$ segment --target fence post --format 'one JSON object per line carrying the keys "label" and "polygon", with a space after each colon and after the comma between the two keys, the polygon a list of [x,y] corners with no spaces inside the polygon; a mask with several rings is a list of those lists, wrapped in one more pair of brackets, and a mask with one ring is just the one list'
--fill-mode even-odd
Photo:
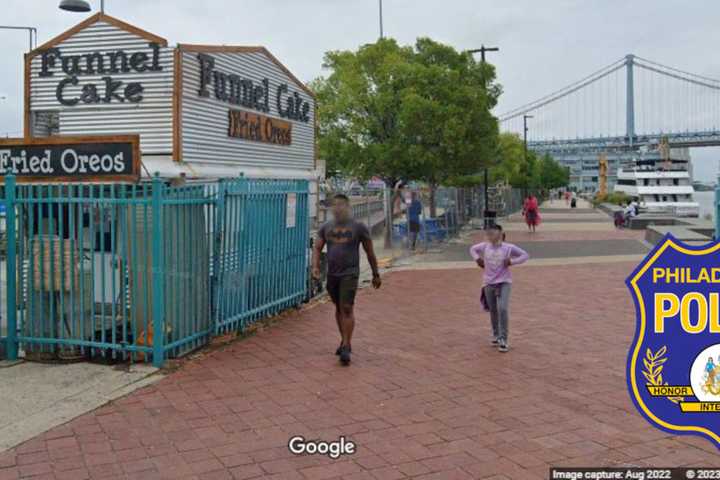
{"label": "fence post", "polygon": [[164,327],[165,305],[164,292],[163,237],[162,214],[164,185],[157,172],[152,181],[152,266],[152,301],[153,323],[153,365],[157,368],[163,367],[165,356],[165,331]]}
{"label": "fence post", "polygon": [[373,227],[371,219],[372,212],[371,211],[371,202],[368,193],[367,182],[364,186],[364,193],[366,204],[367,225],[372,237],[372,229]]}
{"label": "fence post", "polygon": [[215,308],[215,332],[219,333],[221,314],[220,310],[221,300],[220,290],[221,286],[220,258],[222,254],[222,248],[223,230],[225,221],[226,184],[222,178],[218,182],[218,189],[215,207],[215,224],[214,228],[215,232],[214,244],[213,261],[212,290],[214,297],[212,301]]}
{"label": "fence post", "polygon": [[7,290],[6,295],[7,321],[6,353],[8,360],[12,361],[17,360],[18,356],[17,325],[17,308],[16,303],[17,299],[16,288],[17,273],[16,268],[16,215],[15,208],[16,186],[16,180],[14,175],[7,175],[5,178],[5,197],[4,201],[6,212],[6,268]]}

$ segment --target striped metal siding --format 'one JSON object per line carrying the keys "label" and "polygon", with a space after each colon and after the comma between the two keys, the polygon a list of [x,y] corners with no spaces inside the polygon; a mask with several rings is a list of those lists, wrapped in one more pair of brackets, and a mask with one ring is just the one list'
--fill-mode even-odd
{"label": "striped metal siding", "polygon": [[[144,88],[142,101],[136,104],[122,103],[116,100],[109,104],[88,105],[80,103],[71,107],[61,105],[56,98],[56,87],[65,76],[63,72],[54,70],[54,75],[49,77],[38,77],[42,61],[40,55],[33,57],[31,65],[31,88],[30,111],[58,111],[60,116],[60,134],[74,135],[93,134],[140,134],[140,143],[143,154],[171,154],[172,148],[173,48],[161,48],[160,61],[163,68],[161,72],[118,74],[112,74],[113,79],[123,81],[123,86],[129,82],[140,82]],[[97,51],[104,52],[122,49],[129,54],[136,51],[149,51],[148,40],[103,22],[97,22],[58,45],[63,54],[83,54]],[[102,87],[99,92],[102,96],[104,89],[103,75],[81,75],[77,86],[68,85],[65,89],[66,95],[78,95],[83,84],[94,83]]]}
{"label": "striped metal siding", "polygon": [[246,166],[306,170],[314,168],[314,99],[305,92],[263,53],[207,53],[215,59],[216,70],[240,75],[259,83],[266,77],[270,82],[270,112],[261,114],[279,118],[275,98],[275,89],[282,83],[288,83],[289,92],[298,91],[304,100],[309,101],[311,106],[309,123],[292,121],[292,144],[288,146],[274,145],[228,137],[228,109],[250,110],[244,107],[219,101],[214,98],[214,89],[210,87],[210,98],[199,98],[200,78],[200,67],[196,52],[182,52],[182,66],[183,82],[181,131],[182,135],[183,161],[197,163],[219,163]]}

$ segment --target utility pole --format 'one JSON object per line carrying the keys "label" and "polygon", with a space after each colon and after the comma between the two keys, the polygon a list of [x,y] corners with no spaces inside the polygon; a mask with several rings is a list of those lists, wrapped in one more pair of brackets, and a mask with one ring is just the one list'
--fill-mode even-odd
{"label": "utility pole", "polygon": [[[487,166],[484,167],[484,202],[483,223],[484,229],[489,228],[490,220],[488,216],[489,208],[489,173],[488,175],[489,170]],[[470,54],[479,53],[481,54],[481,63],[483,70],[486,62],[485,53],[499,51],[499,47],[486,47],[482,44],[480,49],[472,49],[468,51]],[[484,72],[483,75],[483,87],[486,87],[485,83]]]}
{"label": "utility pole", "polygon": [[[523,117],[523,129],[524,151],[524,160],[526,172],[526,182],[529,175],[530,171],[527,171],[528,165],[528,149],[527,132],[528,134],[527,120],[535,117],[531,115],[524,114]],[[525,195],[527,195],[527,183],[526,186],[526,190]]]}
{"label": "utility pole", "polygon": [[384,39],[383,22],[383,4],[382,0],[379,0],[379,23],[380,35],[380,39]]}

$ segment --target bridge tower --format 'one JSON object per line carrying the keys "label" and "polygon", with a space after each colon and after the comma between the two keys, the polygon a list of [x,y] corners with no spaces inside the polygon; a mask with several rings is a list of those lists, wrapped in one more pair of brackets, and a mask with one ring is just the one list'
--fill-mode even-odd
{"label": "bridge tower", "polygon": [[625,56],[626,76],[626,134],[630,145],[632,148],[635,138],[635,130],[634,91],[634,73],[633,71],[635,58],[633,54],[629,54]]}

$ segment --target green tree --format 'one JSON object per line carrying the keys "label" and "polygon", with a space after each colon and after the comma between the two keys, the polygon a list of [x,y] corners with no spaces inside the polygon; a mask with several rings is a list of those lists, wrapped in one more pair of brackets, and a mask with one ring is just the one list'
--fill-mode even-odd
{"label": "green tree", "polygon": [[530,190],[548,189],[566,186],[569,182],[569,171],[561,165],[548,154],[539,157],[536,153],[529,149],[526,156],[523,140],[517,134],[509,133],[501,133],[499,137],[499,162],[491,170],[492,181],[504,180],[514,187]]}
{"label": "green tree", "polygon": [[567,186],[569,183],[569,169],[563,166],[548,154],[544,154],[539,161],[539,172],[541,188],[548,189],[558,188]]}
{"label": "green tree", "polygon": [[[528,167],[525,160],[525,154],[523,141],[515,134],[511,133],[503,133],[499,135],[498,150],[499,162],[490,170],[492,182],[503,181],[515,187],[527,187]],[[532,152],[528,152],[528,156],[534,155]]]}
{"label": "green tree", "polygon": [[[494,82],[495,72],[491,65],[478,63],[468,54],[426,38],[420,38],[413,47],[402,47],[394,39],[383,39],[360,48],[356,52],[336,51],[326,53],[324,65],[331,73],[314,81],[312,86],[317,93],[319,109],[319,144],[321,156],[326,159],[329,169],[364,178],[378,174],[391,184],[398,179],[426,181],[433,189],[453,177],[477,173],[495,152],[498,129],[497,121],[490,111],[495,105],[502,88]],[[432,197],[431,210],[435,209]]]}

